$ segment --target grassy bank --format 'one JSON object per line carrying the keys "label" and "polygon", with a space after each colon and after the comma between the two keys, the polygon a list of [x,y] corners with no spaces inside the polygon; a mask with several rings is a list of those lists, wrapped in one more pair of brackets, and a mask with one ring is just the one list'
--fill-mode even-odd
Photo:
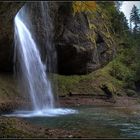
{"label": "grassy bank", "polygon": [[118,95],[122,94],[122,88],[124,87],[125,83],[122,81],[117,79],[110,74],[112,63],[110,63],[103,68],[86,75],[82,75],[78,76],[78,75],[69,76],[59,75],[55,75],[55,79],[57,79],[58,89],[59,96],[60,95],[66,95],[70,93],[71,92],[73,94],[91,94],[95,95],[104,94],[100,87],[101,85],[106,84],[111,92],[114,94]]}

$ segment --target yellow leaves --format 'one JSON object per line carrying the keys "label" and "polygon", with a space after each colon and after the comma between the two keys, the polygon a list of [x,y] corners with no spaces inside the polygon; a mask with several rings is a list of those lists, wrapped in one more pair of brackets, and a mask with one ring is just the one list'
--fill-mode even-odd
{"label": "yellow leaves", "polygon": [[83,3],[85,7],[85,10],[88,9],[92,11],[93,10],[95,10],[96,6],[96,2],[94,1],[87,1],[83,2]]}
{"label": "yellow leaves", "polygon": [[80,1],[76,1],[74,2],[73,3],[73,7],[74,13],[79,12],[81,11],[82,7],[82,2]]}
{"label": "yellow leaves", "polygon": [[91,12],[96,10],[96,2],[94,1],[74,1],[73,4],[73,8],[74,14],[76,13],[83,12],[87,12],[85,11]]}

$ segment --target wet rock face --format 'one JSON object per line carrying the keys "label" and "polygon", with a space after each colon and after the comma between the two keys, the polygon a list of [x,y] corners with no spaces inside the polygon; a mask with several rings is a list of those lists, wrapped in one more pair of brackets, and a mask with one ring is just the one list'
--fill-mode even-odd
{"label": "wet rock face", "polygon": [[[49,2],[49,6],[51,13],[50,13],[53,21],[54,27],[54,33],[53,38],[55,47],[57,51],[58,69],[58,73],[67,75],[76,74],[86,74],[91,72],[103,66],[109,62],[113,58],[115,43],[112,37],[110,30],[109,24],[107,23],[107,19],[103,18],[101,14],[97,11],[94,17],[90,18],[89,13],[78,13],[73,16],[72,6],[72,2]],[[2,19],[0,27],[0,35],[1,33],[0,40],[0,71],[11,71],[13,68],[13,50],[14,46],[13,37],[13,20],[15,16],[18,11],[24,4],[20,2],[9,3],[4,2],[0,4],[0,19]],[[43,41],[44,40],[43,25],[40,23],[41,19],[37,17],[33,16],[33,20],[37,21],[33,28],[35,28],[36,32],[34,36],[38,41],[38,45],[41,49],[43,53],[42,54],[42,58],[45,59],[47,54]],[[35,8],[39,5],[32,2],[31,6],[33,13],[37,13],[31,15],[39,15],[39,11]]]}
{"label": "wet rock face", "polygon": [[[61,74],[83,74],[87,73],[87,65],[91,60],[91,58],[93,51],[92,43],[90,41],[86,36],[87,32],[88,34],[87,22],[86,17],[82,14],[77,15],[79,16],[73,16],[72,13],[71,9],[70,9],[66,11],[66,8],[67,6],[62,5],[59,9],[58,19],[59,23],[57,23],[56,36],[56,46],[58,57],[58,72]],[[62,14],[65,13],[65,15]]]}
{"label": "wet rock face", "polygon": [[12,71],[13,67],[12,68],[13,64],[13,46],[14,44],[13,39],[14,35],[13,33],[14,25],[13,27],[14,22],[14,18],[16,14],[19,10],[24,4],[23,2],[0,2],[0,21],[1,19],[0,24],[0,71]]}
{"label": "wet rock face", "polygon": [[[55,43],[57,51],[58,57],[58,73],[67,75],[74,74],[86,74],[91,72],[103,66],[109,62],[113,57],[115,48],[115,43],[112,37],[111,36],[111,32],[107,22],[104,20],[108,20],[104,18],[103,19],[102,15],[97,12],[94,16],[95,17],[90,18],[90,14],[88,13],[78,13],[74,15],[73,16],[72,7],[70,3],[66,5],[66,4],[60,6],[58,10],[56,25]],[[70,8],[67,8],[68,6],[69,5]]]}

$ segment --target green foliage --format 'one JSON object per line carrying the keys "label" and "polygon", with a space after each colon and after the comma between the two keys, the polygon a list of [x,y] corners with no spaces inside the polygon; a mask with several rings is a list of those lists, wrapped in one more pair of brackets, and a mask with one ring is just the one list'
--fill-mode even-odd
{"label": "green foliage", "polygon": [[135,80],[134,79],[134,72],[122,63],[118,61],[113,60],[115,61],[111,62],[113,63],[112,66],[112,70],[111,68],[110,74],[115,77],[119,80],[125,81],[126,82]]}
{"label": "green foliage", "polygon": [[[140,80],[140,54],[140,33],[138,29],[139,18],[138,11],[138,10],[135,5],[133,8],[132,8],[130,21],[134,23],[135,25],[134,31],[137,27],[137,33],[136,35],[135,32],[131,32],[129,29],[128,24],[126,18],[123,13],[118,11],[119,10],[113,9],[113,6],[114,7],[112,3],[112,8],[108,9],[107,9],[110,14],[109,14],[115,34],[118,34],[118,44],[116,57],[111,63],[111,65],[110,74],[117,79],[124,82],[126,88],[133,88],[134,86],[134,82],[138,80]],[[122,42],[124,43],[119,43]]]}
{"label": "green foliage", "polygon": [[121,37],[124,37],[123,40],[125,42],[127,42],[128,43],[124,43],[122,46],[118,47],[116,58],[111,62],[111,67],[110,74],[117,79],[123,81],[125,84],[124,88],[129,88],[134,89],[135,86],[134,85],[135,81],[140,80],[140,61],[139,63],[140,58],[139,54],[140,50],[139,49],[138,40],[134,39],[133,36],[134,35],[126,35],[128,36],[127,40],[124,36]]}
{"label": "green foliage", "polygon": [[79,82],[80,77],[76,76],[65,76],[57,75],[58,81],[58,87],[59,87],[61,91],[60,92],[64,93],[68,93],[69,92],[76,87],[74,86],[77,85]]}
{"label": "green foliage", "polygon": [[117,91],[117,90],[113,83],[110,82],[106,84],[106,85],[111,93],[115,94]]}
{"label": "green foliage", "polygon": [[123,13],[118,10],[121,4],[122,3],[117,2],[118,3],[116,6],[116,2],[111,1],[110,2],[100,1],[102,2],[98,2],[98,3],[101,7],[103,10],[102,9],[103,13],[105,13],[107,15],[111,22],[111,26],[112,28],[114,33],[117,34],[125,34],[128,30],[129,29],[128,26],[127,20]]}

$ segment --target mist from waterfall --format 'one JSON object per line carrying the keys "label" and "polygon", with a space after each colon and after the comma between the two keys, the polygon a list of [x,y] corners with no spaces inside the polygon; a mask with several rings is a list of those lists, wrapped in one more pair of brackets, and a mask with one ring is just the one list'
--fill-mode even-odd
{"label": "mist from waterfall", "polygon": [[55,68],[56,70],[56,52],[53,46],[52,45],[52,37],[53,39],[52,32],[53,27],[52,23],[51,18],[48,12],[48,3],[46,2],[39,2],[42,14],[42,19],[44,23],[44,29],[50,29],[45,31],[45,46],[47,50],[48,57],[46,58],[47,62],[47,64],[42,62],[41,55],[38,45],[37,47],[37,41],[34,36],[34,31],[32,31],[32,26],[33,26],[28,15],[27,7],[25,6],[18,12],[16,16],[14,21],[15,27],[15,53],[14,62],[16,66],[15,65],[15,70],[17,74],[18,81],[21,87],[20,92],[23,92],[24,94],[29,96],[29,102],[31,102],[32,106],[33,107],[29,109],[25,111],[25,110],[16,111],[11,115],[16,116],[28,117],[37,116],[48,116],[63,115],[67,114],[76,113],[76,111],[71,109],[56,108],[55,103],[53,92],[52,89],[52,85],[49,78],[48,77],[48,73],[46,72],[54,71]]}

